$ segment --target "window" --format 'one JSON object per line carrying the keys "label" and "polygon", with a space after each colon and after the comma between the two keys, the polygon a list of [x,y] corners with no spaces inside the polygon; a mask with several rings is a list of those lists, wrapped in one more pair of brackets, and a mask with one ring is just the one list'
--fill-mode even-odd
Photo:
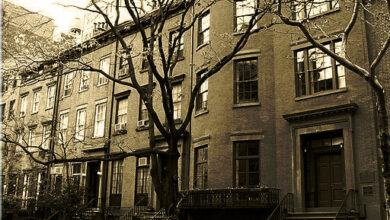
{"label": "window", "polygon": [[76,185],[80,186],[81,178],[81,163],[75,163],[77,164],[72,164],[72,174],[73,180],[75,184]]}
{"label": "window", "polygon": [[117,100],[117,113],[115,121],[116,119],[116,124],[126,124],[127,120],[127,115],[128,99],[126,98],[121,99]]}
{"label": "window", "polygon": [[259,141],[244,141],[240,142],[234,142],[235,158],[235,185],[238,187],[255,187],[259,186],[260,182],[260,171],[259,148]]}
{"label": "window", "polygon": [[[104,71],[105,73],[109,75],[110,73],[110,58],[109,56],[100,60],[100,70]],[[98,77],[98,81],[97,86],[103,85],[108,83],[108,78],[106,78],[103,74],[99,73]]]}
{"label": "window", "polygon": [[61,114],[60,115],[60,126],[59,139],[59,143],[61,144],[65,144],[66,140],[67,140],[66,135],[67,137],[68,121],[68,113],[63,113]]}
{"label": "window", "polygon": [[249,58],[247,59],[236,60],[234,63],[234,88],[235,96],[234,94],[235,103],[243,103],[258,102],[258,75],[257,64],[258,66],[257,58]]}
{"label": "window", "polygon": [[79,141],[83,141],[85,136],[85,132],[86,116],[86,110],[84,107],[83,109],[79,109],[77,110],[76,121],[76,126],[75,133],[76,131],[75,138],[75,139]]}
{"label": "window", "polygon": [[[207,109],[208,99],[208,79],[206,79],[202,84],[197,95],[196,104],[196,110],[200,110],[205,109],[203,110]],[[205,72],[198,74],[197,75],[197,81],[200,81],[201,77],[202,77],[206,74],[205,73]]]}
{"label": "window", "polygon": [[49,149],[50,145],[50,139],[49,139],[51,135],[51,125],[49,124],[45,124],[44,126],[43,124],[42,139],[42,148],[47,149]]}
{"label": "window", "polygon": [[36,137],[36,127],[31,128],[29,129],[28,144],[29,147],[33,146],[37,146]]}
{"label": "window", "polygon": [[[151,39],[149,39],[148,46],[149,44],[149,48],[144,47],[143,52],[144,54],[142,58],[142,62],[141,67],[142,70],[147,70],[149,67],[149,63],[147,57],[147,53],[152,50],[150,50],[151,44]],[[158,44],[156,39],[155,38],[153,45],[153,54],[155,54],[157,52],[158,48]]]}
{"label": "window", "polygon": [[14,116],[15,101],[16,100],[11,100],[10,103],[9,108],[9,112],[7,113],[9,113],[8,117],[10,118]]}
{"label": "window", "polygon": [[149,182],[149,158],[147,157],[142,157],[137,159],[136,178],[136,190],[135,201],[135,205],[140,206],[147,206],[148,204],[148,197],[150,189]]}
{"label": "window", "polygon": [[46,109],[48,109],[53,108],[55,99],[55,86],[53,85],[48,87],[47,96]]}
{"label": "window", "polygon": [[[181,38],[176,40],[176,42],[175,47],[173,52],[174,52],[173,60],[177,59],[176,58],[176,54],[178,59],[183,58],[184,40],[183,33],[181,37]],[[170,33],[170,47],[172,48],[173,44],[174,46],[174,41],[178,36],[179,32],[177,31],[175,31]]]}
{"label": "window", "polygon": [[[139,110],[139,122],[140,123],[142,123],[144,124],[142,125],[141,126],[147,126],[148,124],[149,115],[147,114],[149,114],[147,108],[142,99],[140,99]],[[139,124],[138,128],[139,126],[140,128],[140,124]],[[144,121],[142,122],[140,122],[140,121]]]}
{"label": "window", "polygon": [[97,104],[95,110],[95,116],[94,133],[93,137],[103,137],[104,135],[105,123],[106,107],[106,103],[100,103],[102,104]]}
{"label": "window", "polygon": [[313,17],[317,15],[321,14],[332,9],[338,8],[339,6],[339,0],[308,0],[302,1],[303,0],[299,1],[295,1],[294,9],[293,7],[295,19],[300,20]]}
{"label": "window", "polygon": [[209,42],[210,17],[210,15],[209,11],[204,12],[199,18],[198,27],[198,46],[200,46],[208,42]]}
{"label": "window", "polygon": [[[325,54],[317,48],[307,48],[295,52],[295,67],[296,89],[296,96],[298,97],[335,89],[346,88],[345,71],[344,67],[334,60],[329,56]],[[334,43],[326,44],[324,46],[338,54],[342,53],[341,52],[341,42]]]}
{"label": "window", "polygon": [[80,75],[81,79],[80,77],[80,82],[79,91],[81,92],[87,90],[88,90],[89,85],[90,73],[89,71],[81,71]]}
{"label": "window", "polygon": [[21,106],[20,113],[20,117],[24,117],[26,115],[27,107],[27,96],[23,96],[22,98],[21,96]]}
{"label": "window", "polygon": [[119,77],[121,77],[129,74],[129,68],[128,64],[127,55],[125,52],[126,51],[122,51],[121,53],[119,67]]}
{"label": "window", "polygon": [[174,111],[173,118],[176,119],[180,119],[181,117],[181,109],[182,91],[182,86],[180,82],[179,84],[173,85],[172,88],[172,95]]}
{"label": "window", "polygon": [[64,88],[63,97],[66,97],[71,95],[73,86],[73,74],[71,73],[69,73],[65,75],[64,82]]}
{"label": "window", "polygon": [[122,179],[123,173],[122,175],[123,160],[112,161],[112,170],[111,187],[110,206],[120,206],[121,204],[122,184]]}
{"label": "window", "polygon": [[251,19],[251,18],[255,12],[255,8],[257,3],[257,0],[235,0],[234,2],[235,12],[234,21],[235,27],[234,31],[237,32],[245,31],[246,27],[248,26]]}
{"label": "window", "polygon": [[40,97],[38,96],[40,96],[39,92],[34,92],[33,96],[33,100],[32,113],[37,113],[39,110],[39,103],[40,99],[39,101]]}
{"label": "window", "polygon": [[195,148],[195,157],[194,176],[194,188],[207,188],[208,166],[207,167],[208,155],[208,150],[207,145],[197,148]]}

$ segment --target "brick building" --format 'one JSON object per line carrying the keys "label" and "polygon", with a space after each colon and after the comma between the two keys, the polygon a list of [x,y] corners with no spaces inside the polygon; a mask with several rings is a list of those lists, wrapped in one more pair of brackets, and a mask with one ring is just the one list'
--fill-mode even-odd
{"label": "brick building", "polygon": [[[182,138],[179,142],[181,155],[179,163],[180,189],[187,192],[187,199],[183,199],[183,215],[193,218],[214,218],[225,215],[225,219],[243,217],[250,219],[266,218],[277,204],[292,195],[295,213],[310,216],[317,212],[330,216],[335,215],[347,200],[350,214],[371,219],[385,219],[383,206],[384,198],[376,136],[376,125],[375,100],[371,89],[362,79],[313,47],[291,27],[281,25],[252,36],[245,47],[217,74],[207,80],[202,86],[190,124],[187,129],[188,135]],[[149,145],[147,111],[137,92],[131,88],[118,84],[96,73],[80,71],[57,76],[56,110],[54,114],[57,130],[75,150],[74,157],[110,156],[120,152],[146,149]],[[193,31],[184,33],[180,50],[182,56],[172,76],[172,80],[175,109],[174,118],[178,124],[182,123],[192,86],[214,61],[208,57],[227,53],[226,41],[220,37],[227,33],[234,39],[240,37],[243,24],[240,10],[251,12],[238,2],[219,1],[203,13]],[[110,207],[119,215],[139,207],[152,207],[158,211],[159,205],[149,176],[150,160],[146,155],[114,161],[92,161],[71,164],[71,175],[80,179],[80,184],[86,188],[88,200],[94,208]],[[120,52],[121,48],[98,23],[92,28],[86,28],[84,23],[83,39],[94,38],[100,40],[100,45],[83,54],[82,59],[92,66],[104,70],[114,77],[124,80],[129,80]],[[297,18],[308,12],[319,25],[332,20],[333,24],[324,26],[324,31],[333,35],[320,37],[322,43],[337,53],[342,51],[338,34],[346,24],[350,13],[347,2],[330,1],[321,4],[312,11],[304,10],[297,14]],[[365,66],[372,57],[370,51],[377,47],[376,37],[359,19],[350,36],[351,44],[347,45],[348,55],[358,64]],[[147,85],[147,68],[141,55],[134,59],[140,85]],[[133,45],[133,49],[140,54],[143,49],[141,39],[130,27],[125,40]],[[171,38],[175,33],[177,16],[172,16],[163,37]],[[277,203],[259,203],[263,194],[271,198],[276,193]],[[36,88],[25,86],[20,94],[35,94]],[[156,134],[157,146],[166,147],[165,140]],[[162,112],[158,97],[154,97],[157,112]],[[62,172],[56,172],[52,176],[62,176]],[[46,87],[42,85],[42,90],[45,95]],[[60,171],[62,165],[56,164]]]}

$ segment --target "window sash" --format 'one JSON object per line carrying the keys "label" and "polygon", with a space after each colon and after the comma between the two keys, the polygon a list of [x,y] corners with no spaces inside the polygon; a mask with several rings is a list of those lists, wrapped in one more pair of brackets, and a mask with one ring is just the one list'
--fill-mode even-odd
{"label": "window sash", "polygon": [[148,120],[149,118],[149,114],[147,108],[142,99],[140,101],[140,113],[139,120]]}
{"label": "window sash", "polygon": [[198,27],[198,45],[201,45],[207,43],[209,40],[210,19],[210,15],[209,11],[207,11],[200,17]]}
{"label": "window sash", "polygon": [[[303,96],[346,87],[345,76],[345,68],[336,61],[329,56],[325,54],[317,48],[307,48],[295,51],[295,72],[296,92],[296,96],[299,97]],[[332,51],[333,51],[337,54],[341,55],[342,52],[341,43],[340,41],[336,42],[330,42],[323,45]]]}
{"label": "window sash", "polygon": [[50,86],[49,88],[48,86],[47,99],[46,108],[52,108],[54,106],[55,90],[55,86]]}
{"label": "window sash", "polygon": [[239,103],[258,102],[258,69],[257,67],[258,63],[257,58],[248,58],[250,59],[245,59],[234,61],[235,82],[234,80],[235,87],[234,85],[235,91],[235,103]]}
{"label": "window sash", "polygon": [[33,96],[33,107],[32,112],[34,113],[38,112],[39,108],[39,100],[40,102],[39,97],[39,92],[35,92]]}
{"label": "window sash", "polygon": [[[234,147],[235,153],[235,185],[238,187],[257,187],[260,183],[260,145],[258,140],[253,141],[242,141],[234,143],[235,149]],[[254,151],[252,150],[257,149]]]}
{"label": "window sash", "polygon": [[84,91],[88,89],[89,84],[90,72],[88,71],[81,71],[80,78],[80,82],[79,91]]}
{"label": "window sash", "polygon": [[[184,38],[183,33],[181,37],[181,38],[176,41],[176,44],[173,52],[175,53],[173,54],[177,54],[178,59],[179,58],[183,57],[184,43]],[[171,32],[170,37],[170,45],[171,49],[174,43],[174,41],[178,36],[179,32],[177,31],[173,31],[175,32]]]}
{"label": "window sash", "polygon": [[27,108],[27,96],[23,97],[21,99],[21,106],[20,115],[23,116],[26,114]]}
{"label": "window sash", "polygon": [[[106,73],[106,74],[110,75],[110,57],[107,57],[100,60],[100,69]],[[107,83],[108,83],[108,78],[102,74],[100,72],[98,75],[98,81],[97,85],[103,85]]]}
{"label": "window sash", "polygon": [[235,31],[242,31],[244,26],[247,25],[249,25],[249,22],[251,18],[255,12],[255,8],[257,4],[257,0],[236,0],[234,1],[235,9]]}
{"label": "window sash", "polygon": [[121,124],[123,124],[127,122],[127,114],[128,100],[126,97],[125,99],[121,99],[117,101],[117,108],[116,123]]}
{"label": "window sash", "polygon": [[105,118],[106,112],[106,103],[104,103],[96,105],[95,110],[95,118],[94,133],[94,137],[103,137],[104,135]]}
{"label": "window sash", "polygon": [[123,160],[119,160],[117,161],[113,161],[112,164],[112,171],[111,188],[111,194],[122,194],[122,188],[123,170]]}
{"label": "window sash", "polygon": [[80,109],[77,111],[76,122],[76,131],[75,138],[80,141],[84,140],[85,134],[86,115],[86,109]]}
{"label": "window sash", "polygon": [[43,126],[42,137],[42,147],[45,149],[49,149],[50,145],[50,141],[49,139],[51,135],[51,125],[45,125]]}
{"label": "window sash", "polygon": [[308,18],[311,18],[326,12],[333,9],[339,8],[339,0],[301,0],[299,1],[295,1],[293,6],[293,10],[295,18],[295,19],[300,20]]}
{"label": "window sash", "polygon": [[195,149],[195,159],[194,164],[195,162],[194,171],[194,188],[207,188],[208,168],[208,149],[207,145],[203,146]]}

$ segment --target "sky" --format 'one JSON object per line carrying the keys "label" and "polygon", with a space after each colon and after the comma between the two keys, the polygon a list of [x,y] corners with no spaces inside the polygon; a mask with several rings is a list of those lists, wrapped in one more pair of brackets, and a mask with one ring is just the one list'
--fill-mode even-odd
{"label": "sky", "polygon": [[60,3],[64,5],[76,5],[81,7],[85,6],[88,0],[7,0],[12,3],[23,7],[31,11],[36,12],[51,18],[55,21],[56,28],[55,33],[66,32],[69,30],[71,23],[72,19],[76,17],[81,18],[82,11],[74,8],[68,7],[64,7],[58,4]]}

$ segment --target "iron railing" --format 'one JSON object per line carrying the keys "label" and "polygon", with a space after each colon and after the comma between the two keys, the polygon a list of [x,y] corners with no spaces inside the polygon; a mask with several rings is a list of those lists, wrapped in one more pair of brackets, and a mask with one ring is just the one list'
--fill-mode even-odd
{"label": "iron railing", "polygon": [[268,220],[283,220],[285,216],[286,216],[288,212],[293,212],[294,210],[294,201],[293,194],[291,193],[287,193],[282,199],[272,212],[267,219]]}
{"label": "iron railing", "polygon": [[195,190],[185,192],[185,196],[182,200],[180,204],[180,209],[204,208],[274,208],[278,204],[279,200],[279,189],[270,188],[244,189],[217,189]]}
{"label": "iron railing", "polygon": [[141,213],[146,212],[146,210],[149,208],[146,206],[135,206],[134,208],[130,208],[130,210],[124,215],[119,218],[121,220],[133,220],[137,218],[135,217],[141,215]]}
{"label": "iron railing", "polygon": [[358,207],[359,209],[358,198],[358,194],[357,190],[353,189],[350,189],[345,196],[341,204],[335,217],[334,216],[334,220],[339,219],[345,219],[346,217],[353,216],[359,214]]}

